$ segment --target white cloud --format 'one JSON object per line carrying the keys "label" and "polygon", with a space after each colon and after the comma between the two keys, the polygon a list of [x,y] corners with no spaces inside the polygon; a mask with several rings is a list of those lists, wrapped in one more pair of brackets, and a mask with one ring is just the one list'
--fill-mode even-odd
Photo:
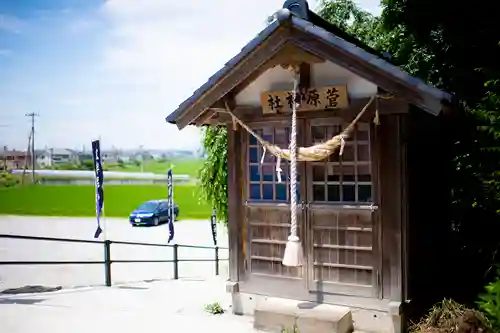
{"label": "white cloud", "polygon": [[68,27],[68,31],[71,33],[77,34],[87,32],[92,30],[98,27],[99,26],[99,22],[95,20],[94,20],[82,18],[74,20],[70,23]]}
{"label": "white cloud", "polygon": [[55,100],[55,103],[60,105],[73,107],[78,106],[89,106],[95,103],[91,100],[78,97],[68,97],[66,98],[62,98]]}
{"label": "white cloud", "polygon": [[190,0],[182,2],[155,0],[138,1],[132,0],[110,0],[103,6],[102,10],[112,27],[108,37],[108,45],[105,51],[104,66],[125,79],[144,81],[157,84],[162,87],[179,90],[186,96],[188,92],[202,83],[234,55],[253,37],[264,27],[267,16],[282,6],[282,0],[259,0],[251,2],[244,9],[240,1],[220,0],[210,1]]}
{"label": "white cloud", "polygon": [[122,83],[136,86],[140,91],[133,96],[124,96],[131,111],[126,114],[134,115],[133,108],[141,107],[141,114],[136,113],[138,118],[157,117],[159,124],[155,124],[155,137],[168,145],[178,144],[187,147],[195,147],[199,145],[200,139],[199,130],[195,128],[186,129],[180,132],[175,127],[164,122],[164,118],[239,51],[246,43],[265,27],[267,17],[282,6],[284,0],[258,0],[245,4],[239,1],[221,0],[208,1],[190,0],[179,2],[159,0],[109,0],[101,7],[101,13],[110,27],[105,39],[101,69]]}
{"label": "white cloud", "polygon": [[[78,65],[74,64],[74,75],[54,76],[55,84],[51,85],[30,80],[30,84],[21,84],[17,91],[32,97],[36,91],[39,98],[26,98],[3,105],[16,124],[0,132],[0,140],[11,142],[15,136],[14,128],[30,128],[23,114],[31,108],[30,102],[46,106],[37,122],[38,141],[41,145],[77,147],[95,137],[102,136],[104,146],[137,147],[141,144],[153,148],[198,148],[200,140],[199,129],[192,127],[179,132],[175,126],[166,124],[165,117],[230,59],[239,52],[241,48],[265,27],[267,18],[283,5],[284,0],[257,0],[244,2],[240,0],[214,0],[210,1],[194,0],[175,1],[169,0],[106,0],[100,7],[96,18],[93,10],[84,14],[73,8],[62,9],[57,11],[38,11],[36,23],[30,22],[29,28],[43,27],[60,24],[56,34],[91,32],[77,38],[98,40],[100,49],[94,50],[101,56],[97,60],[91,57],[79,60]],[[22,33],[28,25],[20,19],[0,13],[0,33]],[[364,8],[373,12],[379,0],[360,0]],[[20,136],[17,145],[21,150],[25,145],[25,136]],[[0,57],[10,55],[12,51],[0,48]],[[68,49],[66,60],[80,51]],[[318,1],[309,0],[310,8],[316,8]],[[19,74],[22,82],[29,81]],[[55,91],[59,92],[55,97],[50,94]],[[0,117],[7,112],[0,110]]]}
{"label": "white cloud", "polygon": [[[106,76],[123,85],[135,87],[136,91],[121,96],[114,102],[129,119],[137,118],[141,124],[145,122],[153,123],[154,130],[140,133],[145,142],[166,142],[170,145],[180,144],[184,147],[195,147],[200,143],[199,130],[191,128],[178,132],[175,126],[165,124],[164,119],[172,111],[230,59],[240,51],[243,46],[265,27],[267,18],[283,5],[284,0],[256,0],[252,1],[216,0],[209,1],[195,0],[174,1],[156,0],[108,0],[100,7],[100,13],[109,28],[105,36],[100,68]],[[378,4],[378,0],[364,0],[360,4],[371,12]],[[313,10],[317,7],[318,1],[312,0],[308,3]],[[139,126],[135,121],[134,126],[124,125],[130,131]]]}
{"label": "white cloud", "polygon": [[20,34],[25,24],[23,21],[16,17],[12,15],[2,14],[0,12],[0,31],[4,31],[17,34]]}

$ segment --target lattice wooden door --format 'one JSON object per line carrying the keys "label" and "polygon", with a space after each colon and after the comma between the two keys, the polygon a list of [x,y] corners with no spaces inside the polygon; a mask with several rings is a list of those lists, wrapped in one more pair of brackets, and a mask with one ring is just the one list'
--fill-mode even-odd
{"label": "lattice wooden door", "polygon": [[[289,189],[290,183],[289,163],[285,160],[281,161],[282,175],[281,181],[277,180],[276,167],[276,158],[268,153],[264,155],[262,148],[253,136],[248,135],[246,166],[246,191],[247,195],[245,215],[248,233],[245,237],[249,246],[247,257],[247,267],[251,275],[270,276],[289,279],[299,279],[303,277],[304,268],[286,267],[282,265],[284,251],[290,228],[290,196]],[[289,120],[280,122],[272,122],[252,124],[253,129],[266,140],[283,148],[287,148],[289,144],[290,128]],[[303,211],[299,207],[298,212],[300,236],[303,240]],[[296,194],[300,200],[300,180],[303,168],[299,165],[298,178],[299,183]],[[303,121],[299,121],[299,125],[303,134]],[[303,141],[299,136],[298,140],[301,145]]]}
{"label": "lattice wooden door", "polygon": [[[370,134],[370,125],[362,122],[357,128],[353,137],[347,141],[342,156],[337,153],[331,156],[326,161],[306,163],[307,211],[306,217],[307,251],[309,258],[307,272],[310,290],[323,292],[367,296],[377,296],[379,292],[377,239],[374,221],[374,193],[372,178],[374,167],[371,154],[372,141]],[[346,123],[339,118],[317,119],[309,121],[308,145],[323,141],[341,132]]]}

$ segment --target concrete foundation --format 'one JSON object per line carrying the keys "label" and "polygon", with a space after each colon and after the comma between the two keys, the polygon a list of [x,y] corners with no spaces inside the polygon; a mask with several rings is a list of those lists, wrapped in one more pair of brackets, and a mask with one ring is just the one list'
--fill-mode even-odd
{"label": "concrete foundation", "polygon": [[254,328],[274,332],[281,332],[284,328],[293,333],[292,327],[297,327],[300,333],[307,333],[311,332],[318,333],[347,333],[351,332],[358,333],[364,332],[377,333],[400,333],[404,332],[402,307],[400,302],[391,302],[387,311],[380,311],[323,304],[317,304],[313,303],[239,292],[238,283],[228,283],[226,292],[231,293],[233,314],[254,316]]}
{"label": "concrete foundation", "polygon": [[258,299],[254,312],[254,328],[274,332],[280,332],[288,329],[291,333],[295,327],[301,333],[349,333],[353,331],[353,323],[351,313],[349,308],[323,304],[317,304],[278,298],[267,297]]}

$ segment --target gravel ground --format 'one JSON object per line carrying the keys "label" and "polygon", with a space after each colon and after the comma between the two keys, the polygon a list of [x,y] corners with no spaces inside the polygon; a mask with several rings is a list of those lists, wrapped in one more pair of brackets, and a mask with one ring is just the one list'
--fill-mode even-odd
{"label": "gravel ground", "polygon": [[[49,286],[61,286],[65,287],[102,285],[104,281],[104,272],[103,265],[77,265],[23,266],[0,266],[0,290],[38,284]],[[65,260],[70,261],[85,260],[103,260],[103,246],[99,244],[85,244],[24,240],[0,238],[0,261],[50,261]],[[38,217],[0,216],[0,234],[12,234],[66,238],[92,239],[97,224],[94,218]],[[168,228],[165,224],[157,227],[131,227],[125,219],[106,218],[104,224],[106,228],[106,237],[111,240],[133,241],[155,243],[166,243],[168,238]],[[134,282],[146,280],[169,279],[173,278],[173,264],[169,263],[113,263],[112,268],[112,283]],[[184,220],[176,223],[174,243],[183,244],[213,246],[209,221]],[[141,259],[145,260],[162,259],[172,260],[172,248],[119,245],[115,244],[111,246],[111,259]],[[189,263],[179,263],[179,277],[206,278],[215,276],[215,262],[201,262]],[[196,258],[214,258],[214,250],[183,248],[179,248],[179,259]],[[218,238],[218,246],[227,247],[227,234],[224,227],[219,227]],[[227,261],[220,261],[220,273],[222,278],[227,277]],[[228,250],[220,250],[220,258],[228,258]]]}

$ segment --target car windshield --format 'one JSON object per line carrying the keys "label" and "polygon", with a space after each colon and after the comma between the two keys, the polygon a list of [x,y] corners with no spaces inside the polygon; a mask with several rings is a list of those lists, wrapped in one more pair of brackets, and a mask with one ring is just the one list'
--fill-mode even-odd
{"label": "car windshield", "polygon": [[159,203],[157,202],[146,202],[142,204],[137,208],[137,210],[148,211],[153,211],[158,207]]}

